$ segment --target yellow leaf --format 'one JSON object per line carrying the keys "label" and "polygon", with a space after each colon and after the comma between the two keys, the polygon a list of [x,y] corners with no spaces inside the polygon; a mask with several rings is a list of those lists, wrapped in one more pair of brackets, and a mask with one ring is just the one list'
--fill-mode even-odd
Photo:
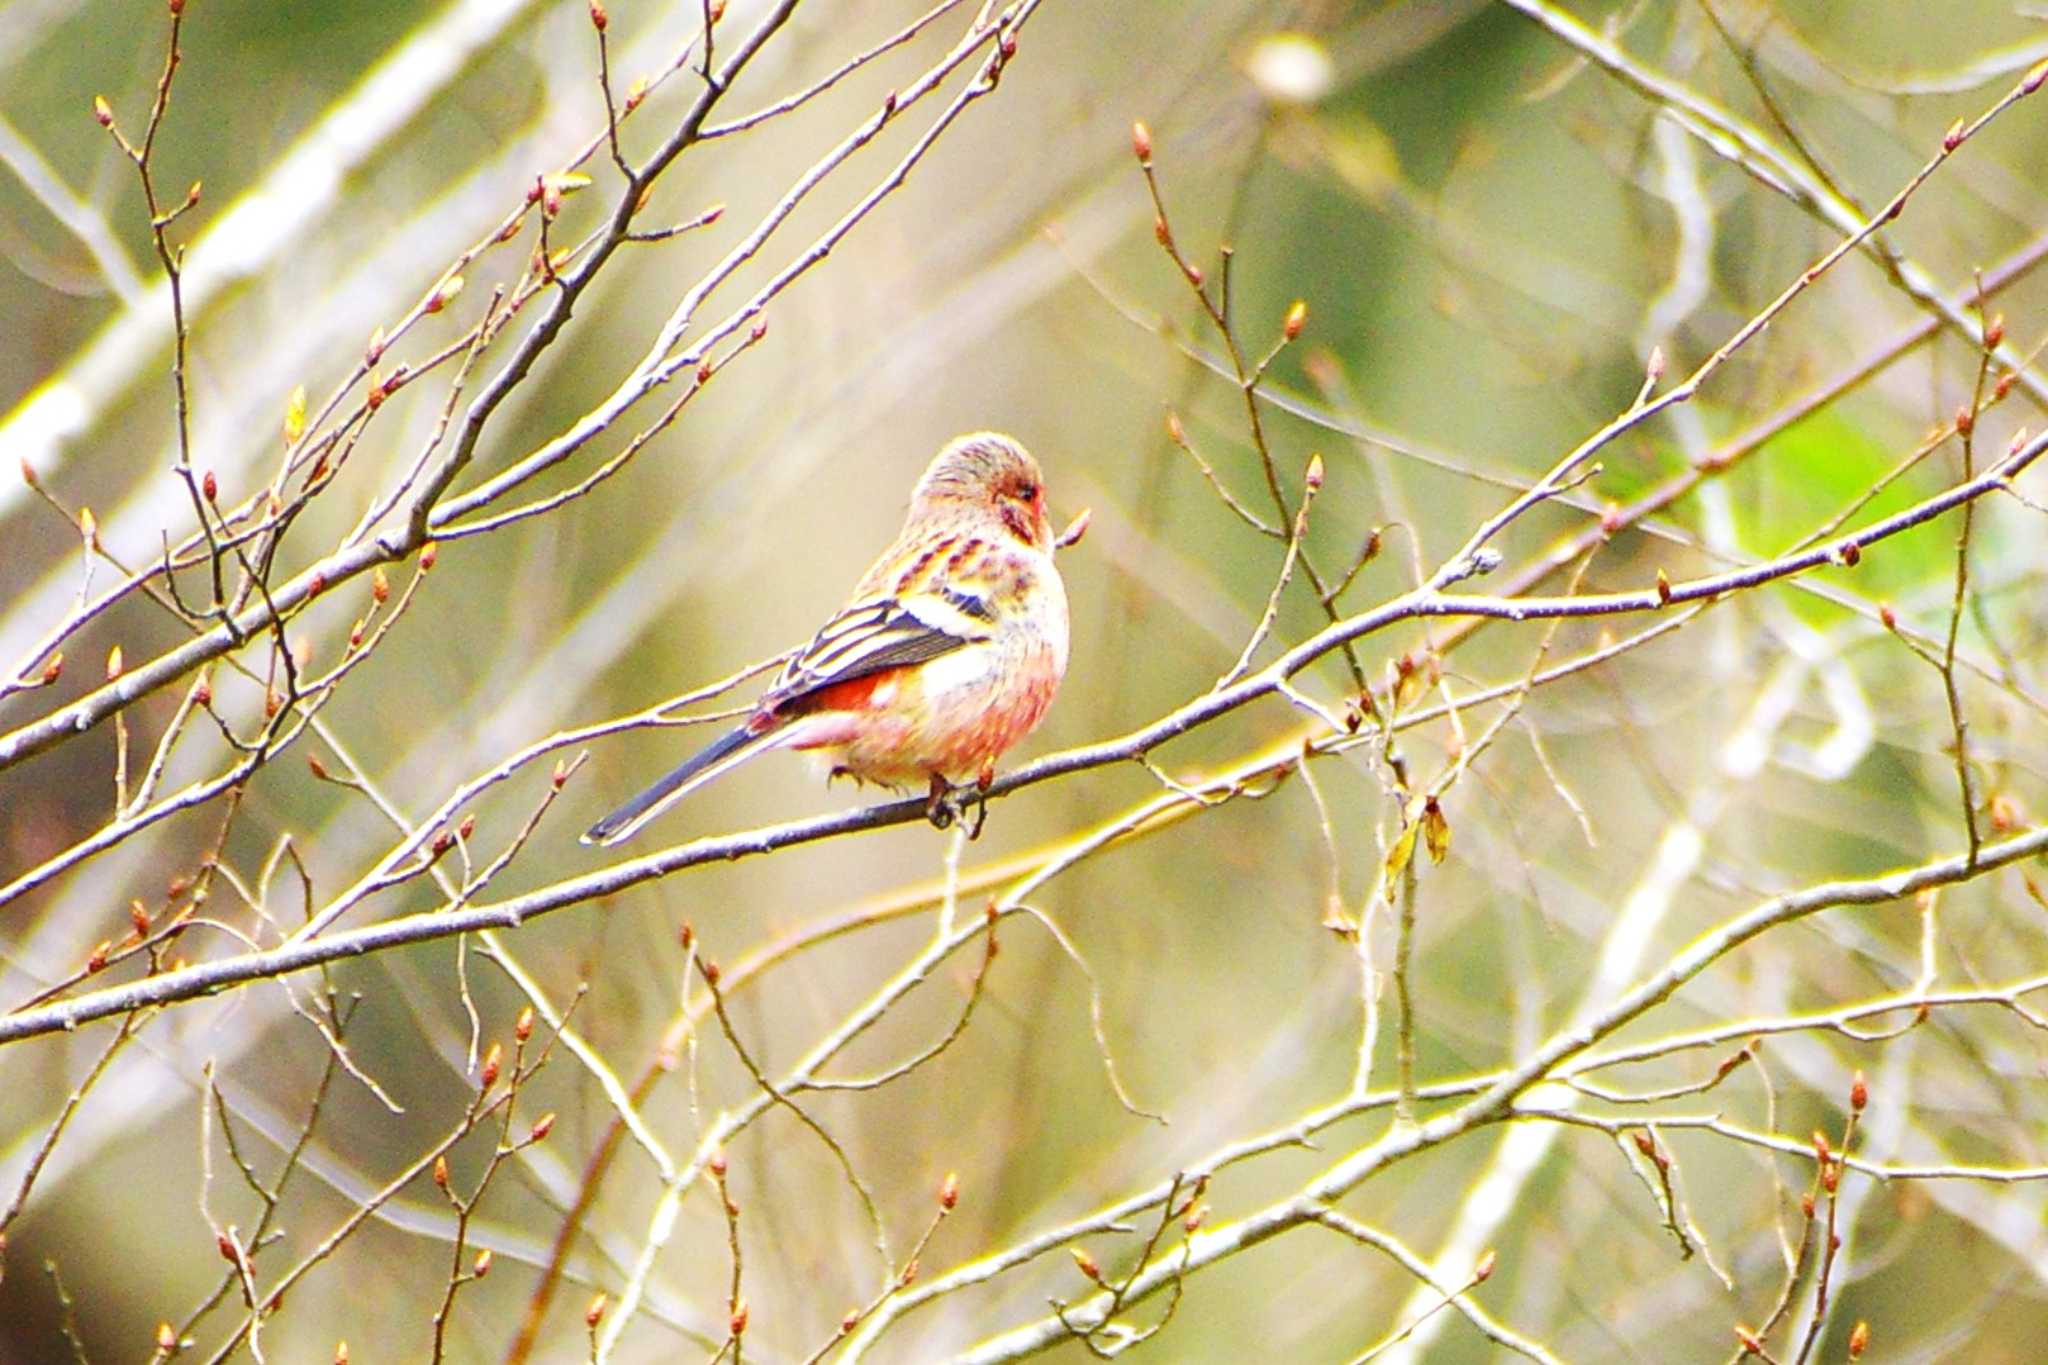
{"label": "yellow leaf", "polygon": [[301,384],[294,387],[288,398],[283,426],[284,440],[287,446],[297,445],[304,433],[306,419],[307,397],[305,386]]}
{"label": "yellow leaf", "polygon": [[1415,847],[1418,827],[1409,823],[1387,853],[1384,864],[1384,877],[1387,884],[1396,881],[1409,867]]}
{"label": "yellow leaf", "polygon": [[1432,796],[1427,801],[1421,822],[1425,847],[1433,864],[1441,864],[1447,855],[1451,838],[1451,829],[1437,799]]}

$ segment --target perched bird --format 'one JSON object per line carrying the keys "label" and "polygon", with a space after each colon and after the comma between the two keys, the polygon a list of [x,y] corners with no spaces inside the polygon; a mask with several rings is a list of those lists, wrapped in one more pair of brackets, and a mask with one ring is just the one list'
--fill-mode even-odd
{"label": "perched bird", "polygon": [[900,536],[863,576],[851,599],[782,670],[743,723],[592,826],[582,841],[609,846],[629,837],[682,796],[765,750],[782,747],[822,752],[833,775],[894,787],[928,786],[934,823],[959,813],[955,786],[972,782],[985,790],[998,757],[1037,727],[1065,672],[1069,640],[1068,611],[1039,465],[1023,447],[1007,436],[986,432],[960,437],[941,449],[916,486]]}

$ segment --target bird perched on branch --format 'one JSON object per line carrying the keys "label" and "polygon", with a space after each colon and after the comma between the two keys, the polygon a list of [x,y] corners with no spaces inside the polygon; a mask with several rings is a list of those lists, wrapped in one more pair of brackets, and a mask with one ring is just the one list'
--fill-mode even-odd
{"label": "bird perched on branch", "polygon": [[893,787],[927,786],[932,821],[942,827],[961,813],[960,790],[986,791],[996,759],[1035,728],[1047,711],[1067,664],[1069,636],[1067,598],[1052,552],[1078,538],[1086,513],[1057,542],[1048,518],[1042,474],[1032,455],[1008,436],[985,432],[959,437],[941,450],[916,485],[902,532],[862,578],[851,599],[782,670],[745,721],[588,829],[583,842],[611,846],[629,837],[681,797],[763,751],[783,747],[821,752],[831,774]]}

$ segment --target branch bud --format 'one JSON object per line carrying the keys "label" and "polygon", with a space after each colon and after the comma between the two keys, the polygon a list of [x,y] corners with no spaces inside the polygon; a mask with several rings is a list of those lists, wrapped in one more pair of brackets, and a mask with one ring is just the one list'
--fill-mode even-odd
{"label": "branch bud", "polygon": [[514,1034],[518,1042],[525,1043],[532,1037],[535,1021],[535,1010],[529,1005],[522,1009],[515,1022]]}
{"label": "branch bud", "polygon": [[552,1110],[541,1116],[533,1125],[528,1138],[529,1142],[539,1142],[545,1139],[556,1121],[556,1115]]}
{"label": "branch bud", "polygon": [[92,102],[93,114],[96,122],[103,128],[111,128],[114,121],[114,116],[110,106],[106,99],[102,96],[95,95]]}
{"label": "branch bud", "polygon": [[1153,148],[1151,133],[1144,121],[1135,121],[1132,126],[1132,142],[1134,153],[1141,167],[1149,168],[1152,162]]}
{"label": "branch bud", "polygon": [[466,281],[461,274],[457,273],[445,277],[436,287],[425,302],[424,311],[430,314],[438,313],[462,292]]}
{"label": "branch bud", "polygon": [[602,33],[608,28],[608,14],[602,0],[590,0],[589,7],[590,17],[594,27],[598,32]]}
{"label": "branch bud", "polygon": [[1307,307],[1304,300],[1296,299],[1289,307],[1283,321],[1282,334],[1287,341],[1294,341],[1300,336],[1307,318]]}
{"label": "branch bud", "polygon": [[584,1321],[587,1328],[595,1329],[602,1320],[608,1307],[608,1294],[599,1291],[589,1302],[584,1313]]}
{"label": "branch bud", "polygon": [[1854,1072],[1850,1089],[1850,1099],[1852,1111],[1859,1114],[1866,1108],[1869,1098],[1865,1074],[1859,1069]]}
{"label": "branch bud", "polygon": [[942,1210],[949,1212],[956,1207],[959,1196],[959,1182],[957,1173],[949,1171],[944,1178],[938,1191],[938,1201]]}

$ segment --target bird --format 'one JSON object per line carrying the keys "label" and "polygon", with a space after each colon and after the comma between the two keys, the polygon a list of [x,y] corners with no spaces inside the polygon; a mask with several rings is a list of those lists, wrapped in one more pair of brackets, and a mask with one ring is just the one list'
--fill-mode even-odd
{"label": "bird", "polygon": [[[962,791],[987,792],[996,760],[1041,723],[1065,674],[1069,649],[1068,607],[1039,464],[1019,442],[986,430],[958,437],[941,448],[916,484],[900,534],[864,574],[846,605],[790,658],[741,723],[590,827],[581,842],[610,847],[629,838],[684,796],[771,748],[817,751],[826,760],[828,780],[844,776],[898,790],[924,785],[929,794],[928,815],[942,829],[963,812]],[[1084,513],[1062,543],[1078,538]]]}

